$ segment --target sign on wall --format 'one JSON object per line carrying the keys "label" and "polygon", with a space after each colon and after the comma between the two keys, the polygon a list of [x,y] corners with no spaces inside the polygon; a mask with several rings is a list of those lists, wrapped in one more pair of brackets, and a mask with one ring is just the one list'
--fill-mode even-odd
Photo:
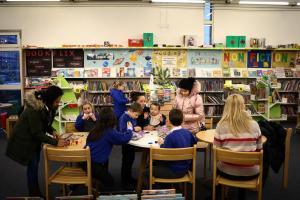
{"label": "sign on wall", "polygon": [[222,58],[222,67],[225,68],[245,68],[247,65],[247,51],[243,50],[225,50],[227,51],[223,51]]}
{"label": "sign on wall", "polygon": [[276,68],[277,67],[295,67],[296,57],[297,52],[293,51],[274,51],[272,54],[272,67]]}
{"label": "sign on wall", "polygon": [[[171,66],[174,68],[187,68],[187,50],[154,50],[153,53],[153,67],[171,67],[167,65],[165,65],[166,62],[164,61],[169,60],[170,62],[170,57],[171,59],[173,64]],[[175,63],[173,62],[176,62],[176,66],[174,65]]]}
{"label": "sign on wall", "polygon": [[217,68],[221,67],[222,51],[210,50],[200,50],[202,51],[196,50],[188,50],[188,67],[195,68]]}
{"label": "sign on wall", "polygon": [[83,68],[84,66],[83,59],[84,61],[84,54],[82,49],[56,49],[54,50],[53,51],[53,68]]}
{"label": "sign on wall", "polygon": [[27,76],[51,76],[51,69],[52,65],[51,54],[51,50],[47,49],[27,49],[26,52],[26,70]]}
{"label": "sign on wall", "polygon": [[272,55],[270,50],[253,50],[248,52],[248,62],[247,64],[248,68],[270,68],[271,66],[271,61]]}

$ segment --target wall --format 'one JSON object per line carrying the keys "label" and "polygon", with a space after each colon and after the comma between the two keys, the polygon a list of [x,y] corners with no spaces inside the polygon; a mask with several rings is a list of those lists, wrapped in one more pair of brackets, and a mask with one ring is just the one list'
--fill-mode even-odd
{"label": "wall", "polygon": [[225,43],[225,39],[226,35],[246,35],[247,39],[247,44],[249,47],[249,41],[250,37],[262,38],[266,38],[266,44],[276,45],[281,44],[296,43],[300,43],[300,26],[297,24],[300,19],[300,11],[295,9],[289,9],[281,10],[273,8],[274,9],[250,8],[229,8],[216,7],[214,14],[214,32],[213,37],[215,42],[221,42]]}
{"label": "wall", "polygon": [[69,5],[61,6],[0,6],[0,29],[22,29],[23,44],[27,45],[50,46],[58,46],[62,44],[103,44],[103,41],[110,41],[115,44],[122,44],[127,46],[127,38],[142,38],[142,32],[154,32],[154,42],[160,44],[182,44],[183,35],[197,35],[199,44],[203,44],[203,9],[201,6],[195,7],[173,7],[133,5],[116,6],[110,5],[80,5],[76,4],[76,6]]}

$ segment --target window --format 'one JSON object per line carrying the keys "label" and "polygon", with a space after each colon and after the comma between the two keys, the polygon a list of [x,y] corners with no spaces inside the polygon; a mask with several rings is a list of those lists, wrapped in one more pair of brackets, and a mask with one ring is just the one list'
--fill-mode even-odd
{"label": "window", "polygon": [[205,3],[204,8],[204,45],[211,45],[212,43],[212,35],[213,15],[212,4],[210,3]]}

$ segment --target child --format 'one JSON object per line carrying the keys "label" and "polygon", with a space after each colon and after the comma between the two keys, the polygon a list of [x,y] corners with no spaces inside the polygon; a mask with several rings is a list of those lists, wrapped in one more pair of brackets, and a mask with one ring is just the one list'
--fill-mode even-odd
{"label": "child", "polygon": [[91,103],[89,102],[83,102],[82,107],[82,111],[83,113],[78,116],[76,120],[75,127],[78,131],[83,132],[88,132],[92,130],[95,127],[96,123],[99,119],[98,115],[93,112],[93,107]]}
{"label": "child", "polygon": [[[158,140],[158,145],[159,143],[161,148],[183,148],[192,147],[195,143],[196,145],[197,141],[193,134],[188,130],[181,127],[181,125],[183,122],[183,114],[181,110],[177,109],[172,109],[169,114],[169,118],[170,122],[173,127],[169,134],[167,136],[164,141],[161,137]],[[171,164],[159,165],[154,167],[153,175],[154,177],[163,178],[180,178],[184,176],[188,171],[190,167],[191,163],[190,161],[175,161]]]}
{"label": "child", "polygon": [[141,114],[138,116],[137,121],[137,125],[141,127],[144,130],[151,130],[151,126],[149,126],[149,122],[148,117],[149,119],[150,108],[146,106],[146,98],[144,93],[138,92],[132,92],[131,95],[132,102],[137,103],[141,106],[143,110]]}
{"label": "child", "polygon": [[151,128],[153,129],[157,127],[158,126],[162,126],[166,125],[166,119],[165,115],[161,114],[160,111],[160,105],[157,103],[152,103],[150,106],[150,112],[148,120],[149,120],[149,126],[153,127]]}
{"label": "child", "polygon": [[[227,99],[224,108],[223,114],[221,119],[217,125],[215,134],[214,139],[214,145],[219,148],[223,148],[228,150],[242,152],[247,152],[260,151],[262,148],[261,136],[261,132],[258,123],[252,119],[245,109],[245,106],[243,96],[236,94],[231,94]],[[259,170],[258,166],[251,166],[231,165],[221,162],[217,164],[218,172],[220,175],[225,177],[229,179],[239,179],[250,180],[258,176]],[[244,190],[239,190],[239,199],[244,199],[245,195]]]}
{"label": "child", "polygon": [[[130,190],[134,188],[134,181],[132,177],[131,176],[131,171],[135,156],[135,151],[133,146],[128,144],[124,144],[123,146],[122,144],[122,166],[121,170],[122,184],[123,188],[127,190]],[[126,112],[120,117],[119,124],[119,128],[121,132],[124,132],[127,128],[127,124],[130,122],[134,128],[134,131],[138,132],[142,130],[142,128],[138,126],[137,127],[137,122],[136,120],[142,111],[142,109],[141,105],[137,103],[133,103],[129,108],[127,112]]]}
{"label": "child", "polygon": [[112,187],[114,183],[113,177],[111,175],[108,170],[108,161],[113,145],[125,144],[132,139],[132,132],[133,128],[131,123],[127,124],[123,132],[118,132],[115,128],[117,124],[117,120],[111,108],[101,108],[99,115],[100,119],[96,124],[95,128],[88,135],[86,144],[90,147],[92,166],[91,164],[92,171],[92,175],[102,183],[104,187]]}
{"label": "child", "polygon": [[125,97],[124,90],[124,82],[122,81],[116,81],[113,85],[113,87],[110,92],[110,96],[112,97],[114,106],[114,112],[118,120],[119,120],[122,115],[126,110],[126,104],[130,101]]}

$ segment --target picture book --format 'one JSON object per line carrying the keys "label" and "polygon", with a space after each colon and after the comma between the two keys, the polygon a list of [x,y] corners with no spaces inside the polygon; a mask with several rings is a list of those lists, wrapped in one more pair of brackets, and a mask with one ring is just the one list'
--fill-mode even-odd
{"label": "picture book", "polygon": [[110,68],[109,67],[106,67],[102,68],[102,77],[110,77]]}
{"label": "picture book", "polygon": [[129,77],[135,77],[136,76],[135,73],[135,68],[127,68],[127,72],[126,76]]}
{"label": "picture book", "polygon": [[99,71],[96,67],[96,69],[94,68],[92,69],[85,69],[84,72],[84,77],[88,78],[101,77],[99,73]]}
{"label": "picture book", "polygon": [[196,76],[196,72],[195,68],[191,68],[189,69],[188,70],[188,77],[195,77]]}
{"label": "picture book", "polygon": [[196,40],[197,36],[195,35],[184,35],[183,38],[183,43],[185,47],[196,47],[197,45],[197,38]]}

